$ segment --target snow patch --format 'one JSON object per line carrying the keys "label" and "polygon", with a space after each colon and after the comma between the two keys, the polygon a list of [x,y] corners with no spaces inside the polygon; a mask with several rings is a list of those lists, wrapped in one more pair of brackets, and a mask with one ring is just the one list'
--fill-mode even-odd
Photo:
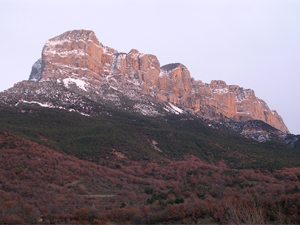
{"label": "snow patch", "polygon": [[159,74],[159,78],[162,78],[167,76],[168,74],[168,72],[163,70],[161,70],[161,72]]}
{"label": "snow patch", "polygon": [[81,56],[88,55],[85,51],[85,49],[81,49],[81,48],[63,51],[60,51],[65,48],[62,46],[66,45],[70,46],[70,45],[75,42],[78,43],[82,42],[81,43],[93,42],[94,45],[98,48],[104,48],[101,46],[96,44],[93,40],[89,39],[86,40],[82,39],[75,40],[67,39],[60,40],[56,39],[51,39],[53,40],[48,40],[45,45],[45,50],[44,48],[43,54],[48,55],[58,55],[61,57],[69,57],[69,55],[79,55]]}
{"label": "snow patch", "polygon": [[179,115],[179,114],[183,114],[184,112],[184,111],[171,103],[167,103],[170,105],[165,105],[164,109],[165,111],[173,113]]}
{"label": "snow patch", "polygon": [[21,100],[16,104],[14,105],[17,106],[22,103],[33,104],[37,104],[41,106],[41,107],[54,108],[56,107],[52,104],[50,103],[42,103],[35,101],[31,101]]}
{"label": "snow patch", "polygon": [[48,50],[44,51],[44,54],[48,55],[49,54],[57,55],[61,57],[74,57],[74,55],[77,56],[84,56],[88,54],[86,53],[85,53],[83,49],[79,49],[68,51],[57,51],[54,49],[46,49]]}
{"label": "snow patch", "polygon": [[103,96],[103,99],[106,100],[111,101],[117,104],[118,105],[120,105],[120,100],[119,96],[118,96],[114,94],[105,94],[107,95]]}
{"label": "snow patch", "polygon": [[139,112],[144,115],[151,116],[157,116],[161,115],[154,107],[147,105],[138,103],[133,106],[133,107],[136,112]]}
{"label": "snow patch", "polygon": [[91,116],[88,114],[86,114],[79,111],[72,109],[67,110],[70,112],[75,112],[80,114],[84,116]]}
{"label": "snow patch", "polygon": [[110,86],[110,88],[115,90],[118,91],[118,89],[116,87]]}
{"label": "snow patch", "polygon": [[224,88],[214,89],[211,89],[211,92],[214,94],[219,94],[220,95],[228,93],[229,91],[228,87]]}
{"label": "snow patch", "polygon": [[241,135],[245,136],[247,138],[251,138],[257,141],[261,142],[265,142],[269,140],[270,140],[269,133],[265,132],[267,131],[259,130],[243,130],[241,133]]}
{"label": "snow patch", "polygon": [[236,102],[242,102],[249,99],[251,96],[252,94],[253,96],[253,91],[250,89],[243,89],[243,91],[239,93],[236,94],[235,99]]}
{"label": "snow patch", "polygon": [[[31,101],[21,100],[16,104],[14,105],[17,106],[22,103],[31,104],[37,104],[42,107],[51,108],[56,108],[60,109],[67,110],[67,109],[61,106],[55,106],[51,103],[42,103],[35,101]],[[80,114],[84,116],[90,116],[89,114],[83,113],[77,110],[72,109],[68,109],[68,111],[73,112],[79,113]]]}
{"label": "snow patch", "polygon": [[70,84],[75,83],[77,87],[81,88],[82,90],[87,91],[85,87],[86,84],[87,86],[86,82],[85,82],[82,80],[71,78],[66,78],[62,80],[64,84],[65,88],[66,86],[68,89]]}
{"label": "snow patch", "polygon": [[54,65],[58,67],[58,68],[62,68],[62,71],[61,69],[57,69],[60,73],[61,74],[65,74],[71,72],[69,71],[74,71],[78,70],[87,71],[91,73],[96,74],[98,76],[100,75],[96,73],[91,70],[90,70],[87,68],[77,67],[63,64],[57,63],[52,63],[52,65]]}
{"label": "snow patch", "polygon": [[181,109],[177,107],[170,103],[168,104],[175,110],[181,114],[185,112]]}

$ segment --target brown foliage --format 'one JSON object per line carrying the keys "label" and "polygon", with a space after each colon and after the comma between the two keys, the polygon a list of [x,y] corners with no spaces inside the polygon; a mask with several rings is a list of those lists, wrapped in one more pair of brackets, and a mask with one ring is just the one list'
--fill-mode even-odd
{"label": "brown foliage", "polygon": [[[247,223],[300,223],[300,183],[298,178],[300,174],[300,168],[289,168],[278,171],[242,170],[230,170],[221,161],[218,166],[206,164],[194,156],[188,156],[183,160],[163,164],[127,161],[121,165],[109,168],[58,153],[32,142],[0,132],[1,147],[0,152],[0,223],[12,224],[35,223],[112,223],[195,223],[205,221],[236,224]],[[108,166],[116,163],[105,161]]]}

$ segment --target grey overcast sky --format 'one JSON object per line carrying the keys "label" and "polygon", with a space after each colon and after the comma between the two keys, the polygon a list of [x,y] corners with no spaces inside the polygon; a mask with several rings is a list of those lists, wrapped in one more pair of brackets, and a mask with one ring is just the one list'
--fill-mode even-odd
{"label": "grey overcast sky", "polygon": [[191,76],[208,84],[212,80],[223,80],[228,84],[233,84],[254,90],[257,97],[263,99],[272,110],[276,110],[282,117],[291,133],[300,134],[300,121],[299,117],[300,107],[300,0],[0,0],[0,74],[1,78],[0,91],[10,88],[17,82],[28,79],[32,64],[40,57],[43,46],[47,40],[69,30],[78,29],[88,29],[94,31],[100,42],[121,52],[128,52],[134,48],[143,53],[156,55],[161,65],[178,62],[182,63],[190,70]]}

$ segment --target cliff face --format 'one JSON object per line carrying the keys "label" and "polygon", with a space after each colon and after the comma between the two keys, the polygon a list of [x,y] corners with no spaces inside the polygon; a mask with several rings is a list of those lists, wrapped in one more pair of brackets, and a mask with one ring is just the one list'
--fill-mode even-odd
{"label": "cliff face", "polygon": [[134,49],[127,53],[120,53],[113,49],[102,45],[92,31],[83,30],[67,31],[63,34],[47,41],[43,49],[41,58],[33,66],[29,81],[42,81],[53,80],[62,81],[65,79],[78,79],[85,82],[85,84],[101,85],[105,84],[121,92],[132,92],[136,96],[149,95],[163,102],[169,102],[187,108],[189,112],[205,119],[214,120],[219,120],[226,117],[235,121],[261,120],[280,130],[285,133],[289,132],[282,119],[275,111],[270,110],[266,103],[262,100],[256,97],[253,90],[248,89],[244,89],[236,85],[228,85],[223,81],[213,81],[209,84],[205,84],[201,81],[194,80],[185,66],[179,63],[170,64],[160,67],[160,64],[156,56],[148,54],[143,54]]}

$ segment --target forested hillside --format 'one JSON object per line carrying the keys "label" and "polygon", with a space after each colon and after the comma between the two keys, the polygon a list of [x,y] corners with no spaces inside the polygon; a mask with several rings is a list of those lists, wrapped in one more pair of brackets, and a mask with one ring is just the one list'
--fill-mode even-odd
{"label": "forested hillside", "polygon": [[[115,121],[117,117],[98,118],[97,124],[95,119],[74,114],[68,115],[55,110],[45,112],[38,109],[19,112],[13,110],[6,114],[1,109],[1,129],[6,130],[0,132],[0,224],[44,223],[68,223],[118,224],[123,223],[137,224],[154,223],[198,223],[202,224],[213,223],[253,224],[270,223],[300,223],[300,193],[299,189],[300,167],[275,169],[279,165],[286,165],[290,162],[296,163],[297,152],[277,143],[261,144],[235,135],[228,141],[229,136],[201,126],[199,121],[199,128],[191,126],[184,118],[178,123],[169,118],[167,124],[161,124],[142,118],[120,117],[121,124],[117,125]],[[165,153],[149,147],[141,148],[131,152],[128,142],[121,138],[114,142],[107,142],[106,136],[102,137],[111,151],[92,151],[92,146],[98,146],[92,142],[100,138],[96,135],[108,132],[117,138],[120,131],[126,137],[130,136],[125,133],[134,127],[140,131],[144,128],[148,133],[147,139],[156,141],[160,144],[151,143]],[[272,170],[270,162],[268,168],[254,161],[244,161],[243,154],[248,150],[248,155],[258,158],[259,153],[251,153],[255,145],[264,154],[272,151],[278,162]],[[196,141],[196,135],[203,141],[202,148],[206,148],[206,154],[200,151],[186,151],[180,154],[176,152],[171,156],[171,149],[180,147],[180,135],[184,135],[183,139]],[[76,139],[75,132],[71,131],[75,123],[79,129],[77,134],[93,137],[86,144],[87,148],[80,144],[76,149],[73,144],[74,152],[68,152],[68,145],[62,139]],[[240,142],[235,149],[245,146],[243,151],[236,150],[234,155],[224,156],[226,143],[232,149],[235,138]],[[290,156],[280,160],[280,151],[273,151],[277,145],[284,151],[290,151]],[[169,137],[175,139],[168,152],[162,141]],[[24,137],[36,140],[35,142],[13,135],[12,131]],[[186,133],[182,127],[191,127],[191,132]],[[259,162],[267,162],[271,159],[263,159]],[[130,118],[133,125],[127,124]],[[245,170],[237,167],[250,167]],[[193,139],[186,139],[190,134]],[[28,122],[34,124],[27,127]]]}
{"label": "forested hillside", "polygon": [[166,160],[180,160],[187,155],[193,155],[208,163],[218,163],[221,159],[231,168],[244,168],[279,169],[286,167],[300,166],[300,149],[293,149],[282,143],[273,141],[262,143],[243,137],[220,126],[214,129],[208,126],[201,120],[195,117],[180,115],[172,115],[156,118],[132,114],[116,110],[111,110],[106,114],[88,117],[58,109],[49,109],[36,106],[26,106],[11,108],[5,107],[0,110],[0,121],[1,129],[39,143],[52,149],[100,164],[103,159],[116,159],[116,153],[120,153],[129,160],[158,162]]}

